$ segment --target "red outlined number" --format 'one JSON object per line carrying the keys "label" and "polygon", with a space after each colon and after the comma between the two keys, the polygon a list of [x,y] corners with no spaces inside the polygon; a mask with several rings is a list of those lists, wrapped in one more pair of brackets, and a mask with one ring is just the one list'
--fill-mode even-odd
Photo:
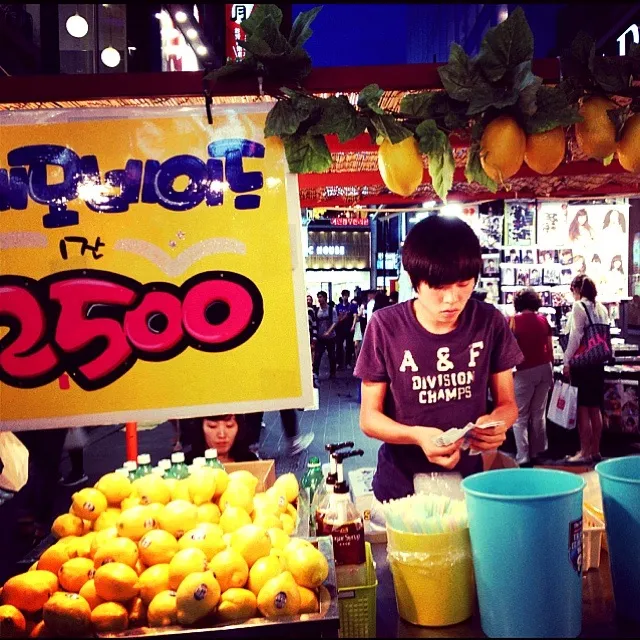
{"label": "red outlined number", "polygon": [[0,381],[11,386],[33,388],[47,384],[67,372],[81,388],[88,391],[104,388],[121,377],[140,359],[160,362],[172,359],[188,347],[207,352],[219,352],[232,349],[244,343],[255,334],[264,319],[263,300],[259,290],[251,280],[237,273],[222,271],[204,272],[186,281],[181,287],[159,282],[142,285],[133,279],[109,272],[89,269],[57,273],[38,281],[12,276],[0,276],[0,325],[10,329],[0,341]]}

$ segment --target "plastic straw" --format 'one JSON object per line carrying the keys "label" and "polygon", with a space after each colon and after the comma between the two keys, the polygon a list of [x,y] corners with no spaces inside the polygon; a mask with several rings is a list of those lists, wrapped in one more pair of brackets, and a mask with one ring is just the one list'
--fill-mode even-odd
{"label": "plastic straw", "polygon": [[428,534],[452,532],[468,527],[468,519],[465,501],[435,494],[418,494],[383,503],[383,509],[388,525],[394,529],[402,532]]}

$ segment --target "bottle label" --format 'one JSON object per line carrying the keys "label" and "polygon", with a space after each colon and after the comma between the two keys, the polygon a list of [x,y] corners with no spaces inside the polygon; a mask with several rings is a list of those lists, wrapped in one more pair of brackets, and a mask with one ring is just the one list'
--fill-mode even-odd
{"label": "bottle label", "polygon": [[366,558],[364,528],[361,521],[353,521],[332,529],[331,534],[333,540],[333,544],[335,560],[336,565],[362,564],[366,562]]}

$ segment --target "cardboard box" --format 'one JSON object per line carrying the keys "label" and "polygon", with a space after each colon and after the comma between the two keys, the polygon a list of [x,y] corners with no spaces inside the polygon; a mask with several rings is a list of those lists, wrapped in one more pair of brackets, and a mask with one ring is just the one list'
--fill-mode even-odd
{"label": "cardboard box", "polygon": [[256,488],[256,492],[262,492],[267,490],[274,484],[276,479],[275,464],[275,460],[257,460],[259,461],[237,462],[224,464],[225,469],[229,474],[235,471],[244,470],[248,471],[258,478],[258,484]]}

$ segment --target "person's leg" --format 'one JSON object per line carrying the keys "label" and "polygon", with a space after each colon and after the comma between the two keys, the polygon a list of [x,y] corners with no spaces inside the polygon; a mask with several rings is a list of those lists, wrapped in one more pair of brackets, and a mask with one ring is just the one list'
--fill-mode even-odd
{"label": "person's leg", "polygon": [[318,377],[323,354],[326,347],[326,341],[319,338],[316,343],[313,364],[313,373]]}
{"label": "person's leg", "polygon": [[68,450],[69,456],[71,464],[71,470],[74,475],[80,476],[84,476],[84,449],[80,448]]}
{"label": "person's leg", "polygon": [[553,373],[550,365],[545,365],[539,368],[539,374],[536,385],[533,392],[530,405],[530,443],[529,450],[531,458],[535,458],[541,453],[547,450],[548,446],[546,426],[546,411],[549,392],[553,384]]}
{"label": "person's leg", "polygon": [[330,376],[331,378],[335,377],[336,369],[335,343],[335,339],[327,340],[326,346],[329,359],[330,367]]}
{"label": "person's leg", "polygon": [[287,445],[287,455],[296,455],[308,448],[314,438],[314,433],[305,434],[301,436],[299,433],[297,411],[294,409],[289,409],[285,410],[280,410],[280,415]]}
{"label": "person's leg", "polygon": [[583,458],[587,457],[591,455],[591,451],[593,435],[589,412],[589,408],[585,406],[578,406],[577,417],[577,425],[580,441],[580,450],[576,455]]}
{"label": "person's leg", "polygon": [[336,331],[335,347],[336,349],[336,363],[339,370],[343,369],[345,365],[345,359],[344,344],[346,337],[343,330],[340,326]]}
{"label": "person's leg", "polygon": [[354,334],[348,329],[346,336],[346,356],[345,367],[351,367],[353,363],[354,349]]}
{"label": "person's leg", "polygon": [[531,414],[530,410],[533,394],[535,387],[532,382],[530,370],[516,371],[514,378],[515,395],[518,408],[518,417],[513,426],[513,431],[517,449],[516,460],[517,464],[525,464],[530,462],[529,439],[528,431]]}
{"label": "person's leg", "polygon": [[585,453],[593,457],[600,457],[600,444],[603,427],[602,413],[599,407],[589,407],[588,410],[589,418],[592,430],[591,448]]}

